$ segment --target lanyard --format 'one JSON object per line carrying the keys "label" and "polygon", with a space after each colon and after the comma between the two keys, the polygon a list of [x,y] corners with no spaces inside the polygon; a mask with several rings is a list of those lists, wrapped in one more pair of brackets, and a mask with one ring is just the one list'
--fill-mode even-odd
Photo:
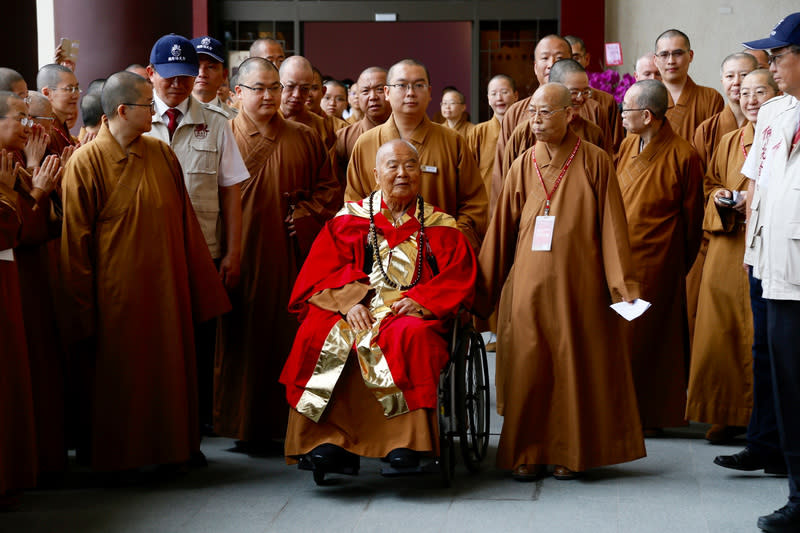
{"label": "lanyard", "polygon": [[572,152],[554,183],[552,190],[549,193],[544,182],[540,169],[536,160],[535,149],[533,151],[533,160],[536,172],[546,196],[546,200],[544,216],[549,216],[551,199],[559,186],[573,159],[581,143],[581,139],[579,138]]}
{"label": "lanyard", "polygon": [[744,156],[746,160],[748,155],[743,139],[745,130],[743,129],[740,134],[740,144],[742,151]]}

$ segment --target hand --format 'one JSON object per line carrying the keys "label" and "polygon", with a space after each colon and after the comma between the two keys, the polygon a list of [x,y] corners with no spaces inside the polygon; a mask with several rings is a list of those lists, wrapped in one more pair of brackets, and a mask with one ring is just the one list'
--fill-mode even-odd
{"label": "hand", "polygon": [[240,278],[240,257],[229,254],[220,261],[219,274],[224,286],[229,290],[231,290],[238,286]]}
{"label": "hand", "polygon": [[351,327],[357,331],[369,329],[376,319],[371,314],[367,307],[362,304],[355,304],[348,312],[346,316],[346,320]]}
{"label": "hand", "polygon": [[391,309],[393,313],[399,316],[407,315],[420,317],[424,316],[424,308],[412,299],[407,297],[405,297],[391,304]]}
{"label": "hand", "polygon": [[46,194],[50,194],[58,185],[60,181],[62,172],[62,167],[60,167],[59,158],[54,155],[49,155],[43,160],[41,167],[34,170],[33,177],[33,187],[43,190]]}
{"label": "hand", "polygon": [[97,135],[97,132],[87,132],[84,136],[83,140],[81,141],[81,145],[83,145],[87,144],[95,139]]}
{"label": "hand", "polygon": [[49,136],[41,125],[35,124],[32,128],[32,132],[27,141],[24,150],[26,158],[26,163],[27,167],[37,167],[41,162],[49,142]]}
{"label": "hand", "polygon": [[296,236],[296,227],[295,227],[293,215],[289,214],[284,220],[289,236],[292,237]]}
{"label": "hand", "polygon": [[60,65],[65,66],[74,72],[76,64],[72,60],[67,58],[64,53],[63,48],[61,44],[59,44],[55,51],[55,63]]}
{"label": "hand", "polygon": [[16,174],[18,167],[18,163],[15,163],[13,154],[4,149],[0,150],[0,184],[4,185],[12,190],[16,180]]}
{"label": "hand", "polygon": [[733,207],[736,211],[742,214],[746,214],[747,191],[739,191],[739,199],[737,203]]}
{"label": "hand", "polygon": [[77,146],[70,145],[65,147],[62,153],[60,158],[62,167],[66,165],[69,159],[74,153],[77,148]]}
{"label": "hand", "polygon": [[714,200],[715,204],[719,207],[731,207],[719,201],[720,198],[727,198],[729,199],[733,197],[732,191],[724,189],[720,189],[715,192],[714,196]]}

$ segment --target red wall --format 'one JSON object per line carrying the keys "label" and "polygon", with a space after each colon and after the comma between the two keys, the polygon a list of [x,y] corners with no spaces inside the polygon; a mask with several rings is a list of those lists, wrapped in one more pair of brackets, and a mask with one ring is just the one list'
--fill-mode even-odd
{"label": "red wall", "polygon": [[560,22],[561,26],[561,35],[574,35],[584,40],[587,50],[591,55],[591,62],[587,70],[592,71],[601,71],[604,58],[605,0],[561,0]]}
{"label": "red wall", "polygon": [[349,78],[356,80],[361,71],[370,66],[382,66],[388,69],[394,63],[401,59],[412,58],[426,65],[431,76],[432,90],[432,101],[428,109],[429,116],[438,112],[442,88],[449,85],[457,86],[465,95],[468,110],[470,106],[470,87],[472,74],[471,55],[471,40],[472,22],[462,22],[349,22],[305,22],[303,30],[303,53],[322,73],[338,79]]}

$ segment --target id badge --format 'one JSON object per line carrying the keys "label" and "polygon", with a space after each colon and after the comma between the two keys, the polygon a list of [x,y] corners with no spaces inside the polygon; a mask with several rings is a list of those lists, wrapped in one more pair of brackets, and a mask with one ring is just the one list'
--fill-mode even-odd
{"label": "id badge", "polygon": [[537,216],[536,218],[532,243],[532,251],[551,251],[551,247],[554,228],[555,216]]}

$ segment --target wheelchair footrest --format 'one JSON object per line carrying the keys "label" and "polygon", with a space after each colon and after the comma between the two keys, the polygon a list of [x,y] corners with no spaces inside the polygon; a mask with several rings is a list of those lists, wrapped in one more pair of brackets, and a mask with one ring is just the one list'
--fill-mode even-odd
{"label": "wheelchair footrest", "polygon": [[356,476],[359,472],[359,467],[346,466],[334,467],[322,469],[317,468],[315,464],[311,460],[311,459],[304,455],[298,458],[298,470],[305,470],[315,472],[320,472],[324,474],[332,473],[333,474],[339,474]]}
{"label": "wheelchair footrest", "polygon": [[441,469],[437,460],[433,460],[415,467],[403,468],[395,468],[387,465],[381,468],[381,475],[385,477],[397,477],[413,475],[438,473]]}

